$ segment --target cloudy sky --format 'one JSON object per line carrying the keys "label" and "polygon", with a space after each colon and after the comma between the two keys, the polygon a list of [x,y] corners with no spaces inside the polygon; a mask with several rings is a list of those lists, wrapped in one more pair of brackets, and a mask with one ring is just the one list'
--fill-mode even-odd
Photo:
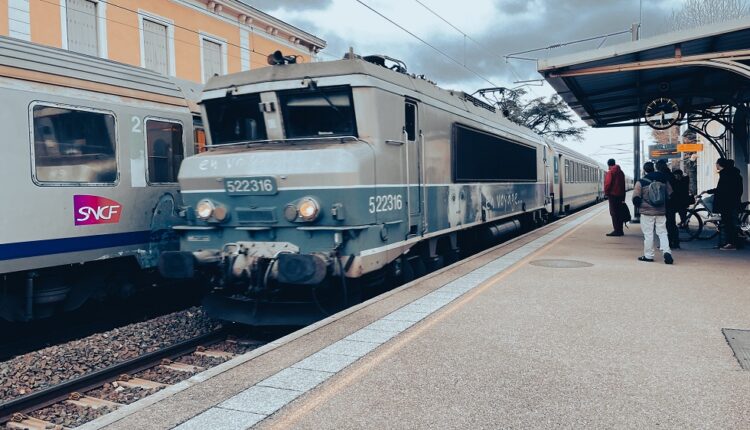
{"label": "cloudy sky", "polygon": [[[666,32],[666,22],[673,9],[679,8],[685,0],[641,0],[628,0],[328,0],[243,0],[249,4],[326,40],[329,46],[321,53],[321,60],[339,59],[351,45],[358,54],[384,54],[403,60],[412,73],[425,74],[442,87],[462,90],[470,93],[479,88],[490,86],[489,81],[498,86],[515,87],[514,81],[540,78],[535,62],[518,60],[504,61],[503,55],[628,29],[642,17],[642,38]],[[588,129],[583,142],[568,141],[569,146],[603,161],[613,155],[622,160],[622,166],[632,170],[632,129]],[[596,49],[602,40],[529,54],[539,58],[547,58],[583,50]],[[396,22],[441,51],[466,65],[475,73],[453,62],[364,6],[369,6]],[[554,92],[548,85],[528,87],[533,96],[548,96]],[[628,41],[631,35],[620,35],[604,40],[604,46]],[[644,128],[641,133],[648,145],[649,132]]]}

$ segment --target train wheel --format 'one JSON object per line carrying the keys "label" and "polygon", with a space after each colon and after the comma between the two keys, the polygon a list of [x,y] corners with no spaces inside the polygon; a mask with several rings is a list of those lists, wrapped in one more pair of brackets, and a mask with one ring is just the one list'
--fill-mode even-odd
{"label": "train wheel", "polygon": [[401,264],[401,284],[405,284],[410,282],[415,279],[415,273],[413,268],[407,259],[402,259]]}
{"label": "train wheel", "polygon": [[439,255],[435,257],[428,258],[426,264],[426,268],[428,272],[433,272],[438,270],[445,266],[444,261],[444,257]]}
{"label": "train wheel", "polygon": [[427,269],[424,260],[419,256],[415,256],[408,259],[407,260],[413,271],[413,275],[414,279],[421,278],[427,274]]}
{"label": "train wheel", "polygon": [[460,250],[456,249],[451,249],[453,250],[449,250],[443,255],[445,266],[446,266],[450,265],[460,260]]}

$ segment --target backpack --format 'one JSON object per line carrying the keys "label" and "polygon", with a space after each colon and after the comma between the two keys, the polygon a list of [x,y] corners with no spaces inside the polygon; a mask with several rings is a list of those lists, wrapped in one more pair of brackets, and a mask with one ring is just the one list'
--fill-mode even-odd
{"label": "backpack", "polygon": [[[665,205],[667,196],[667,185],[659,180],[654,181],[644,178],[641,180],[642,190],[641,194],[644,201],[653,207],[659,207]],[[643,186],[645,182],[645,187]]]}

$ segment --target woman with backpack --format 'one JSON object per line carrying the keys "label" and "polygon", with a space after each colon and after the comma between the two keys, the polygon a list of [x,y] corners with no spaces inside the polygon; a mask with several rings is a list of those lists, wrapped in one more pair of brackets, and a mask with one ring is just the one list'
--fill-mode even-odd
{"label": "woman with backpack", "polygon": [[654,163],[646,162],[643,167],[645,175],[642,179],[636,181],[632,198],[634,206],[640,208],[641,220],[641,227],[644,237],[644,255],[638,258],[639,261],[648,262],[654,262],[654,231],[658,237],[665,264],[673,264],[666,224],[666,201],[672,193],[668,175],[655,171]]}

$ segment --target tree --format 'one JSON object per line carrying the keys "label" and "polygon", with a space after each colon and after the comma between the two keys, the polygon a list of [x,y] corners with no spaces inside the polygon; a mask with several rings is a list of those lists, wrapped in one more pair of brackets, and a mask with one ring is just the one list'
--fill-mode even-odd
{"label": "tree", "polygon": [[680,142],[680,136],[679,127],[675,126],[662,130],[652,129],[651,132],[652,138],[656,144],[676,144]]}
{"label": "tree", "polygon": [[[586,127],[575,127],[573,113],[559,95],[555,94],[548,98],[538,97],[525,101],[524,96],[528,93],[523,89],[499,89],[492,93],[493,99],[489,100],[501,109],[503,115],[511,121],[531,129],[539,135],[550,138],[563,140],[572,139],[581,141]],[[489,92],[483,95],[489,99]]]}
{"label": "tree", "polygon": [[686,0],[682,8],[678,9],[673,9],[671,15],[667,20],[668,27],[673,31],[693,28],[708,24],[720,22],[738,18],[745,16],[750,15],[750,6],[747,0]]}

